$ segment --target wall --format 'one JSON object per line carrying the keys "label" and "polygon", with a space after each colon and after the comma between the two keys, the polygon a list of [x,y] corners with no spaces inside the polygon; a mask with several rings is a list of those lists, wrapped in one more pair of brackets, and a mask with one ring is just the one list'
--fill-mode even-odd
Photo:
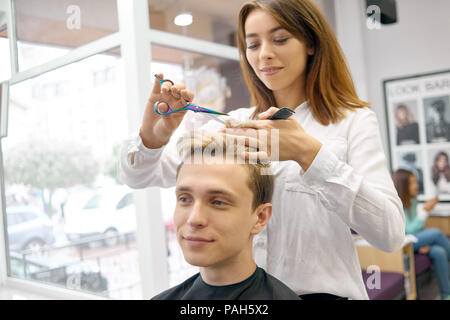
{"label": "wall", "polygon": [[337,34],[349,62],[359,93],[367,93],[367,98],[373,105],[373,109],[376,113],[379,121],[383,140],[383,145],[387,154],[388,150],[386,122],[383,89],[383,80],[417,74],[450,69],[450,20],[447,15],[450,10],[450,0],[396,0],[398,23],[391,25],[384,25],[379,29],[370,30],[366,27],[365,10],[365,0],[346,0],[344,1],[335,1],[337,26]]}

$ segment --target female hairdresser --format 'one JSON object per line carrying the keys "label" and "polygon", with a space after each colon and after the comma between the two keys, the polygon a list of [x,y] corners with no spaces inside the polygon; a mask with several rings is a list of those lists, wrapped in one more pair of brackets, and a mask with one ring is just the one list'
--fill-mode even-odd
{"label": "female hairdresser", "polygon": [[[260,130],[279,129],[279,162],[272,163],[275,180],[273,204],[273,216],[263,234],[254,241],[254,253],[257,263],[286,284],[304,299],[337,299],[341,297],[355,299],[368,299],[350,229],[356,231],[375,247],[385,251],[393,251],[402,246],[405,232],[403,208],[387,169],[375,113],[368,109],[369,104],[358,99],[352,80],[340,47],[330,27],[316,6],[307,0],[267,0],[245,3],[239,13],[238,46],[243,74],[252,98],[253,107],[238,109],[229,114],[234,118],[245,122],[240,127]],[[180,124],[184,115],[180,112],[167,116],[158,116],[153,109],[156,101],[164,101],[177,110],[185,105],[178,93],[191,102],[194,96],[181,84],[173,85],[169,82],[163,82],[162,86],[156,81],[147,103],[139,135],[124,142],[120,162],[120,176],[123,182],[134,188],[153,186],[169,187],[175,185],[176,168],[180,160],[169,149],[169,139]],[[282,106],[296,111],[288,120],[265,120]],[[242,129],[228,128],[226,134],[242,134]],[[161,113],[168,109],[164,102],[157,105]],[[210,121],[205,127],[213,128],[216,122]],[[256,153],[246,156],[260,156]]]}

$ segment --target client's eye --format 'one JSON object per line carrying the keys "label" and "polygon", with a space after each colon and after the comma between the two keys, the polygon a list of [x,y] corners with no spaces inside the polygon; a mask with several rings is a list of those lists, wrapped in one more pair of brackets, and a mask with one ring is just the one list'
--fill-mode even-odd
{"label": "client's eye", "polygon": [[178,196],[178,201],[183,204],[189,203],[190,201],[190,199],[188,197],[184,196],[180,196],[179,198]]}
{"label": "client's eye", "polygon": [[224,206],[226,203],[220,200],[214,200],[213,203],[214,205],[219,206]]}

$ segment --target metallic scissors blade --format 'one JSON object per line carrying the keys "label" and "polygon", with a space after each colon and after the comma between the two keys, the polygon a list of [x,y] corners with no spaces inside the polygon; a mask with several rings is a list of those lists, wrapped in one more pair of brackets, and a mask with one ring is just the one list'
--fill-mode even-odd
{"label": "metallic scissors blade", "polygon": [[190,104],[186,107],[190,110],[196,112],[200,112],[204,113],[220,115],[224,115],[228,116],[228,114],[227,113],[223,113],[215,110],[210,109],[196,105],[192,104]]}
{"label": "metallic scissors blade", "polygon": [[204,114],[211,118],[212,119],[217,121],[224,125],[226,125],[226,122],[221,119],[217,117],[217,114],[206,113],[202,113]]}

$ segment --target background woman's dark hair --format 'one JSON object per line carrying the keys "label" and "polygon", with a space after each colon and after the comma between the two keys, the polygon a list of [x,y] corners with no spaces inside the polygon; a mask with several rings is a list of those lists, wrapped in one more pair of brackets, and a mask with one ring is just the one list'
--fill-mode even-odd
{"label": "background woman's dark hair", "polygon": [[309,0],[256,0],[244,4],[239,11],[237,42],[239,51],[241,68],[245,82],[251,95],[251,104],[257,108],[251,117],[255,118],[258,113],[265,111],[271,106],[282,107],[277,105],[272,91],[266,87],[253,70],[246,56],[247,45],[245,35],[245,23],[248,16],[254,9],[263,9],[268,13],[285,29],[314,50],[314,54],[308,58],[306,69],[306,84],[305,93],[311,110],[316,120],[325,125],[338,122],[345,117],[345,110],[355,110],[356,108],[369,107],[370,103],[363,101],[359,99],[343,53],[332,29],[319,9]]}
{"label": "background woman's dark hair", "polygon": [[412,172],[404,169],[397,169],[392,175],[393,182],[399,196],[405,209],[409,210],[411,206],[411,198],[412,198],[409,191],[409,180],[411,175],[412,177],[413,173]]}
{"label": "background woman's dark hair", "polygon": [[[444,172],[445,177],[447,182],[449,182],[450,180],[450,172],[449,157],[446,152],[441,151],[435,156],[432,168],[432,181],[436,186],[441,172]],[[440,170],[437,165],[437,163],[438,159],[443,155],[446,159],[447,164],[443,170]]]}

